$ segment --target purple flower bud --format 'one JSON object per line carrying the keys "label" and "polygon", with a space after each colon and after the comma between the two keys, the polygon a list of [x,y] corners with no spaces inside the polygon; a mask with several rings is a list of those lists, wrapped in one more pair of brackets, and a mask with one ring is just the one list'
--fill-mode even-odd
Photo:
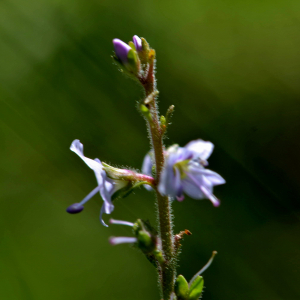
{"label": "purple flower bud", "polygon": [[134,35],[133,38],[133,42],[135,46],[137,52],[143,51],[142,50],[142,40],[136,35]]}
{"label": "purple flower bud", "polygon": [[131,47],[127,44],[119,39],[114,39],[113,42],[114,47],[116,55],[123,64],[127,64],[128,62],[128,54],[131,49]]}
{"label": "purple flower bud", "polygon": [[81,212],[84,208],[84,206],[79,203],[75,203],[71,205],[65,210],[69,213],[72,214],[76,214]]}

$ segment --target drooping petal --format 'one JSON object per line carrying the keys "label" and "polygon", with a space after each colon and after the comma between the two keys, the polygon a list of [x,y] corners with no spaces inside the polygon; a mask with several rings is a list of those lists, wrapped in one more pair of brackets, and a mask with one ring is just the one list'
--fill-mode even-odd
{"label": "drooping petal", "polygon": [[192,162],[189,166],[189,172],[193,174],[196,177],[201,176],[199,177],[203,176],[209,181],[211,185],[220,185],[226,183],[225,179],[217,173],[208,169],[203,168],[201,165],[197,164]]}
{"label": "drooping petal", "polygon": [[205,194],[203,192],[200,188],[200,186],[202,182],[196,182],[192,180],[191,180],[189,176],[188,176],[182,180],[183,190],[185,194],[194,199],[201,199],[205,198]]}
{"label": "drooping petal", "polygon": [[200,158],[202,160],[207,160],[210,156],[213,150],[214,146],[211,142],[200,140],[202,139],[197,139],[199,140],[195,140],[188,143],[184,148],[189,150],[193,152],[194,156],[194,159]]}
{"label": "drooping petal", "polygon": [[[95,173],[96,174],[101,174],[102,169],[102,165],[100,161],[101,160],[93,160],[84,156],[83,151],[83,144],[77,139],[73,141],[70,147],[70,150],[77,154]],[[102,180],[103,179],[99,180],[102,181]]]}
{"label": "drooping petal", "polygon": [[195,199],[201,199],[206,198],[210,200],[214,206],[218,206],[220,205],[220,201],[214,196],[212,191],[213,185],[207,180],[206,180],[204,176],[194,176],[194,174],[188,173],[187,172],[187,176],[188,177],[183,180],[183,186],[184,192],[192,198]]}
{"label": "drooping petal", "polygon": [[126,243],[130,243],[132,244],[137,242],[137,238],[133,237],[111,237],[109,240],[110,244],[112,245],[116,245]]}
{"label": "drooping petal", "polygon": [[109,214],[114,210],[114,206],[104,201],[103,205],[102,206],[100,211],[100,215],[99,217],[100,221],[103,226],[108,227],[108,225],[104,222],[103,217],[103,213]]}
{"label": "drooping petal", "polygon": [[[99,185],[78,204],[82,205],[86,202],[99,191],[101,196],[104,201],[100,213],[100,220],[103,225],[107,227],[102,218],[102,213],[110,214],[114,209],[114,205],[112,204],[111,197],[114,191],[114,184],[108,180],[106,173],[103,169],[101,161],[98,159],[93,160],[84,156],[83,151],[83,147],[82,143],[78,140],[74,140],[71,145],[70,149],[75,153],[94,171],[98,184]],[[72,212],[74,207],[71,206],[69,210]]]}

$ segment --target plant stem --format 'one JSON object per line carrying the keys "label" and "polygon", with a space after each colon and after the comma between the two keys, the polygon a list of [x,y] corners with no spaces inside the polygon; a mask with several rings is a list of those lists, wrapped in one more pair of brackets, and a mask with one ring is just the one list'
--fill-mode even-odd
{"label": "plant stem", "polygon": [[[174,289],[174,284],[176,273],[175,257],[173,239],[173,232],[171,216],[170,200],[168,196],[162,196],[158,191],[156,187],[155,189],[157,196],[157,206],[158,212],[159,230],[162,243],[162,248],[165,260],[165,261],[161,266],[161,272],[159,277],[161,282],[161,287],[164,300],[169,300]],[[162,170],[164,166],[164,158],[163,133],[161,129],[158,117],[158,113],[156,99],[153,99],[148,105],[152,118],[151,124],[148,123],[155,159],[156,171],[155,186],[157,186],[159,182]],[[148,75],[145,81],[140,83],[143,84],[147,97],[157,91],[155,86],[154,69],[154,59],[151,65],[150,63]]]}

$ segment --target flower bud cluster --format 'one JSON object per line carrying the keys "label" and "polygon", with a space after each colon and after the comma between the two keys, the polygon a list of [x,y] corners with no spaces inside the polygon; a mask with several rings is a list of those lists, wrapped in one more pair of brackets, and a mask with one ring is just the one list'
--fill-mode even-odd
{"label": "flower bud cluster", "polygon": [[138,79],[141,83],[145,82],[151,65],[153,65],[155,56],[155,51],[149,47],[149,45],[146,40],[135,35],[132,40],[127,44],[119,39],[114,39],[113,42],[115,53],[113,58],[122,71],[131,76]]}

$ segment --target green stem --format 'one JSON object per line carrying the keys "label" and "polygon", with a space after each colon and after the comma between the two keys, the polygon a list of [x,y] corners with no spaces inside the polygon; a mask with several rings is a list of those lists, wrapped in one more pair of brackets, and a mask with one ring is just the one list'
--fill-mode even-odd
{"label": "green stem", "polygon": [[[162,248],[165,260],[165,261],[161,266],[160,275],[161,287],[164,300],[169,300],[174,289],[174,284],[176,273],[175,255],[174,251],[172,222],[171,217],[171,213],[170,200],[168,196],[162,196],[158,191],[156,187],[155,189],[157,196],[158,219],[159,223],[159,230],[162,243]],[[148,104],[148,105],[152,118],[152,124],[148,124],[154,153],[156,168],[156,172],[155,185],[158,185],[164,165],[164,158],[163,133],[160,126],[156,101],[155,99]],[[145,89],[146,97],[156,91],[154,73],[154,59],[152,64],[150,64],[149,75],[146,82],[142,83]]]}

